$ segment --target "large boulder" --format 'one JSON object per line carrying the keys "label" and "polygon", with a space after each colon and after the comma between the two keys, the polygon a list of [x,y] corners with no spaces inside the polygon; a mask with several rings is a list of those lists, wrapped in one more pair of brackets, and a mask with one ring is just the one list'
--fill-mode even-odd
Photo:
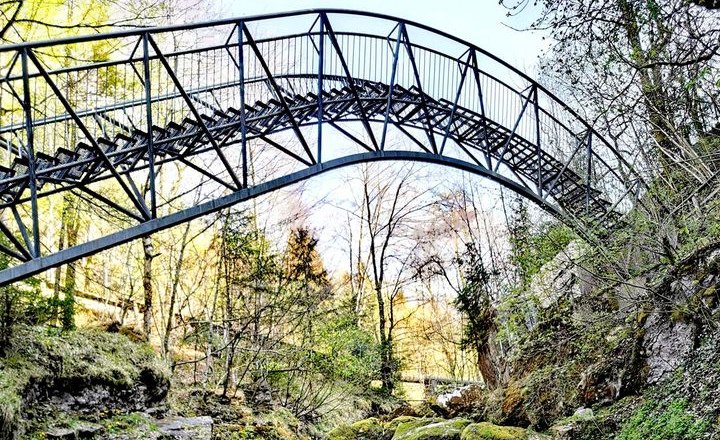
{"label": "large boulder", "polygon": [[469,419],[453,419],[449,420],[437,419],[418,419],[416,420],[400,424],[396,430],[392,440],[459,440],[462,432],[466,427],[472,423]]}
{"label": "large boulder", "polygon": [[212,436],[213,421],[211,417],[204,416],[200,417],[186,418],[179,417],[163,419],[157,422],[157,429],[160,435],[158,440],[210,440]]}
{"label": "large boulder", "polygon": [[500,426],[485,422],[468,425],[461,433],[460,440],[547,440],[549,437],[521,428],[506,426]]}
{"label": "large boulder", "polygon": [[658,312],[654,312],[647,317],[644,327],[645,333],[643,342],[648,370],[647,382],[652,385],[666,378],[687,359],[694,348],[697,331],[696,324],[682,321],[674,322],[664,317]]}
{"label": "large boulder", "polygon": [[170,373],[168,367],[161,362],[149,346],[132,342],[124,336],[96,331],[80,331],[54,334],[41,327],[17,327],[7,354],[0,362],[0,438],[5,439],[25,438],[27,428],[43,430],[51,428],[56,415],[69,416],[92,422],[118,414],[125,414],[137,411],[141,412],[162,404],[168,392],[170,384]]}
{"label": "large boulder", "polygon": [[450,392],[438,395],[436,399],[437,405],[444,415],[451,417],[455,417],[459,415],[466,415],[477,411],[483,406],[486,393],[486,389],[482,386],[478,384],[472,384],[454,390]]}
{"label": "large boulder", "polygon": [[576,438],[581,438],[587,426],[595,423],[595,415],[592,409],[581,407],[576,410],[572,416],[561,421],[549,429],[553,436],[553,440],[573,440]]}
{"label": "large boulder", "polygon": [[102,433],[104,429],[101,425],[80,422],[75,424],[71,427],[65,428],[52,428],[45,433],[45,440],[65,440],[88,439],[94,439],[98,435]]}

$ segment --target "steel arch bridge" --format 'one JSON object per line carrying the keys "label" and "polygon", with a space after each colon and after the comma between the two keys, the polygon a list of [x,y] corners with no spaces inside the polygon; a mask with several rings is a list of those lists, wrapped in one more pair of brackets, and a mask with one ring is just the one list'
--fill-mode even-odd
{"label": "steel arch bridge", "polygon": [[[187,25],[127,31],[1,47],[0,108],[0,251],[11,264],[0,272],[0,286],[218,210],[338,167],[380,160],[420,161],[448,166],[484,176],[528,198],[590,239],[607,235],[638,202],[645,186],[623,156],[574,111],[528,76],[480,48],[444,32],[398,18],[370,13],[329,9],[292,12]],[[67,248],[59,238],[57,209],[69,193],[103,215],[80,242]],[[188,196],[196,186],[207,201],[199,204]]]}

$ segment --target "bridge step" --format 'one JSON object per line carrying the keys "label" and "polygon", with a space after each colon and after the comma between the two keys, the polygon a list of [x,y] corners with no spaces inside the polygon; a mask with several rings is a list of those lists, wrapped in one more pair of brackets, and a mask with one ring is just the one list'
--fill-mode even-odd
{"label": "bridge step", "polygon": [[[429,128],[437,135],[444,136],[446,129],[449,138],[464,145],[469,151],[480,156],[489,155],[496,162],[502,162],[530,182],[542,181],[542,187],[566,209],[599,218],[607,214],[611,203],[601,199],[601,192],[593,188],[588,192],[583,177],[564,167],[562,163],[541,150],[542,166],[538,169],[537,147],[531,142],[499,124],[472,110],[458,106],[446,99],[434,100],[415,86],[408,88],[396,84],[392,89],[391,105],[389,112],[393,121],[425,129]],[[245,120],[249,137],[256,137],[289,128],[294,124],[312,123],[317,116],[318,98],[314,92],[289,95],[282,98],[289,108],[288,113],[280,100],[258,101],[245,107]],[[85,142],[79,142],[73,150],[58,148],[53,156],[37,153],[38,187],[50,182],[58,184],[97,179],[111,171],[94,147]],[[383,121],[388,110],[389,85],[363,81],[355,84],[355,92],[347,85],[322,91],[324,120],[341,120],[349,115]],[[154,150],[158,157],[190,155],[200,152],[210,142],[199,121],[186,117],[180,122],[171,121],[165,126],[152,126],[151,133]],[[148,133],[137,129],[119,133],[112,139],[98,138],[97,144],[115,168],[131,170],[148,162]],[[212,113],[200,115],[202,122],[217,142],[228,144],[239,141],[242,116],[239,109],[229,108],[211,108]],[[13,200],[27,186],[27,158],[15,160],[11,168],[0,167],[0,197],[7,202]],[[589,195],[592,207],[585,206]],[[616,220],[620,215],[608,215]]]}

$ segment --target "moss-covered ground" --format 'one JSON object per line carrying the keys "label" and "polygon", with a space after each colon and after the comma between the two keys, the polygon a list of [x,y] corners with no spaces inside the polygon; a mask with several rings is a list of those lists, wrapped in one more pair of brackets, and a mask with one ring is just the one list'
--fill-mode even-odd
{"label": "moss-covered ground", "polygon": [[[149,404],[163,399],[169,385],[169,370],[159,359],[149,346],[133,342],[123,335],[90,330],[59,333],[55,330],[42,327],[18,327],[15,331],[6,357],[0,359],[0,438],[20,438],[30,430],[44,430],[51,422],[72,423],[73,416],[61,410],[50,415],[51,408],[45,407],[38,409],[48,398],[65,393],[73,394],[91,386],[100,386],[110,390],[129,390],[142,387]],[[115,414],[107,414],[108,420]]]}

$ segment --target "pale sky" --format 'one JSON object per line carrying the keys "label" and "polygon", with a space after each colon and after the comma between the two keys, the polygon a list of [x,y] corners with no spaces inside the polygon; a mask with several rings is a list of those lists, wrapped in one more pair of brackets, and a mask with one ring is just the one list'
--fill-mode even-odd
{"label": "pale sky", "polygon": [[[499,57],[534,78],[538,56],[546,43],[542,36],[534,33],[517,31],[510,27],[522,28],[528,21],[528,14],[523,21],[507,16],[507,10],[498,4],[498,0],[447,0],[443,1],[377,0],[346,0],[341,2],[325,0],[259,0],[252,1],[220,0],[222,17],[237,17],[316,8],[329,8],[348,9],[381,13],[420,23],[448,33],[474,44]],[[339,237],[342,233],[342,225],[347,214],[337,207],[346,204],[349,190],[344,179],[353,173],[353,169],[345,169],[315,177],[306,183],[303,199],[303,204],[313,204],[317,200],[325,198],[326,202],[315,207],[306,221],[319,235],[319,245],[327,267],[332,271],[344,270],[347,257],[346,245]],[[497,207],[499,186],[478,176],[469,177],[487,188],[485,205],[490,218],[503,215]],[[432,186],[439,186],[461,178],[461,172],[437,168],[438,175],[427,182]],[[277,201],[268,201],[270,206],[277,206]],[[273,214],[267,220],[272,221]]]}
{"label": "pale sky", "polygon": [[349,9],[381,13],[394,16],[421,23],[449,33],[466,40],[496,55],[532,76],[538,56],[545,43],[541,35],[513,30],[509,26],[521,28],[528,22],[528,18],[531,14],[525,11],[522,19],[506,17],[507,10],[498,4],[498,0],[446,0],[442,1],[414,0],[346,0],[341,1],[319,0],[220,0],[224,15],[233,16],[257,15],[277,12],[318,8],[330,8]]}

